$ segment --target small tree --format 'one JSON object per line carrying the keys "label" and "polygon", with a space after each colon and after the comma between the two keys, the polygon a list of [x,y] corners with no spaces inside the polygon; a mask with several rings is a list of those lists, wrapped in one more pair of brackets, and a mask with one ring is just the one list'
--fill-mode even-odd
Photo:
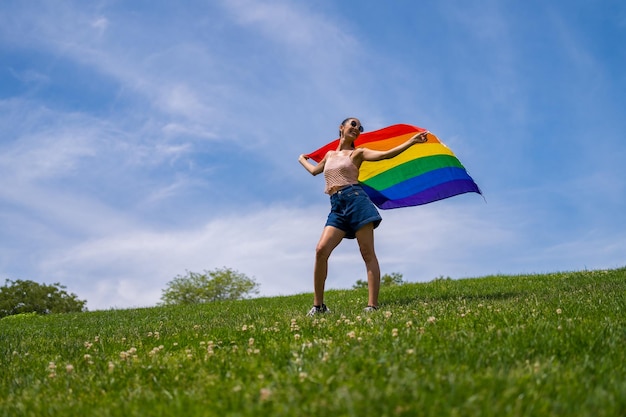
{"label": "small tree", "polygon": [[[381,286],[388,286],[401,285],[405,283],[403,280],[403,275],[395,272],[390,274],[384,274],[381,278]],[[353,285],[353,289],[368,288],[368,282],[360,279]]]}
{"label": "small tree", "polygon": [[161,298],[163,304],[169,305],[174,304],[194,304],[210,302],[222,300],[231,300],[242,299],[249,295],[258,293],[258,285],[255,281],[244,274],[229,268],[222,268],[202,273],[188,272],[183,276],[177,276],[171,281],[167,283],[167,288],[163,290]]}
{"label": "small tree", "polygon": [[393,272],[395,273],[388,274],[384,274],[381,278],[381,285],[385,286],[389,286],[402,285],[405,283],[403,279],[403,275],[400,273]]}
{"label": "small tree", "polygon": [[79,312],[86,310],[85,306],[86,300],[79,300],[75,294],[65,292],[66,287],[59,283],[55,283],[51,285],[41,284],[28,280],[20,280],[12,281],[7,279],[4,286],[0,287],[0,317],[33,312],[40,314]]}

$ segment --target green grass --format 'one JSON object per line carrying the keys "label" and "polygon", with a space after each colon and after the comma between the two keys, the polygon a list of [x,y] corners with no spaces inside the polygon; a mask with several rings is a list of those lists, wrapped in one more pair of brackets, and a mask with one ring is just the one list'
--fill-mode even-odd
{"label": "green grass", "polygon": [[368,314],[361,313],[368,297],[365,290],[327,291],[326,302],[334,312],[317,318],[304,317],[312,298],[310,294],[188,306],[162,307],[43,316],[22,315],[0,319],[0,416],[263,416],[554,416],[626,416],[626,268],[611,270],[524,276],[495,276],[463,280],[444,280],[382,288],[382,310]]}

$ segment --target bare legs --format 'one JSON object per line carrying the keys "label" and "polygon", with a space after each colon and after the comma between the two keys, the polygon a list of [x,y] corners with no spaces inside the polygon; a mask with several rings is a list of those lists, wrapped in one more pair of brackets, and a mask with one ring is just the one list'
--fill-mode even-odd
{"label": "bare legs", "polygon": [[369,297],[368,298],[368,306],[378,306],[378,298],[380,286],[380,269],[374,246],[374,232],[373,223],[369,223],[356,232],[356,236],[361,254],[365,264],[367,273]]}
{"label": "bare legs", "polygon": [[[332,252],[338,245],[345,236],[345,232],[331,226],[326,226],[323,231],[316,248],[316,252],[314,272],[314,305],[319,306],[323,304],[325,283],[327,277],[328,267],[328,260]],[[374,248],[374,242],[373,223],[369,223],[356,232],[356,236],[360,251],[366,267],[367,273],[369,294],[368,301],[368,305],[374,306],[378,306],[378,298],[380,286],[380,270],[379,265]]]}
{"label": "bare legs", "polygon": [[327,277],[328,267],[328,260],[331,253],[339,244],[345,235],[345,233],[339,229],[332,226],[326,226],[323,231],[316,248],[316,253],[314,271],[314,305],[319,306],[323,304],[325,282]]}

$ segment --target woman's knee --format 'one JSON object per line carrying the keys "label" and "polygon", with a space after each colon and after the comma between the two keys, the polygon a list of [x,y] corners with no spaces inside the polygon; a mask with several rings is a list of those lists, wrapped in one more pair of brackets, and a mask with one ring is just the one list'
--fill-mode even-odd
{"label": "woman's knee", "polygon": [[323,242],[319,242],[316,247],[315,252],[316,259],[320,260],[327,260],[330,256],[332,252],[336,245],[334,245],[327,241]]}
{"label": "woman's knee", "polygon": [[316,246],[315,253],[316,259],[326,259],[328,258],[330,253],[328,251],[325,247],[324,245],[319,244]]}
{"label": "woman's knee", "polygon": [[366,262],[376,260],[376,257],[374,243],[373,229],[369,223],[368,227],[364,227],[357,232],[357,240],[359,245],[359,249],[361,254],[363,258]]}
{"label": "woman's knee", "polygon": [[359,247],[363,260],[366,262],[376,261],[377,259],[375,251],[373,245],[362,245]]}
{"label": "woman's knee", "polygon": [[327,226],[324,230],[315,250],[316,254],[316,259],[327,259],[335,248],[341,241],[345,235],[345,232],[342,231],[333,227]]}

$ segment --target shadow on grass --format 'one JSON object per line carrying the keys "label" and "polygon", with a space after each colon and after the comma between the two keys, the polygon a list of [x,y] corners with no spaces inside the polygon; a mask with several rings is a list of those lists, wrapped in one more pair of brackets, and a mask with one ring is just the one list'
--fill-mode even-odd
{"label": "shadow on grass", "polygon": [[456,292],[452,293],[438,294],[407,294],[400,296],[392,296],[386,297],[383,291],[381,291],[381,298],[384,305],[406,306],[418,303],[426,302],[429,303],[434,302],[459,301],[478,302],[501,301],[519,298],[527,294],[523,292],[496,292],[485,294],[465,294]]}

